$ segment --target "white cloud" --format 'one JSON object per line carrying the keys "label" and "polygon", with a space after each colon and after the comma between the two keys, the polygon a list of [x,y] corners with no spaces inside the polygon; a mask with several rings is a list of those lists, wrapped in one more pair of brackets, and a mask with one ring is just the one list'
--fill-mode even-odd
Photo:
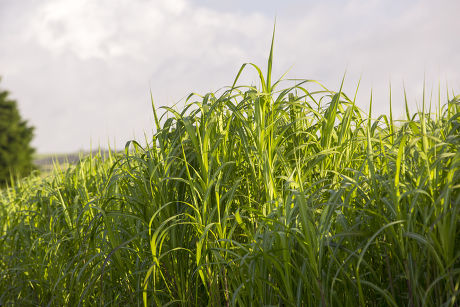
{"label": "white cloud", "polygon": [[133,48],[140,43],[133,41],[140,31],[144,32],[164,23],[165,14],[175,14],[174,9],[181,10],[180,1],[174,1],[175,5],[168,4],[153,6],[146,5],[141,2],[131,1],[110,1],[106,0],[98,1],[80,0],[51,0],[38,10],[36,18],[33,19],[29,28],[29,37],[35,37],[42,47],[56,53],[74,52],[82,60],[94,57],[103,58],[125,55],[131,51],[140,51]]}
{"label": "white cloud", "polygon": [[[428,75],[428,85],[439,78],[451,80],[450,85],[457,89],[460,82],[459,71],[455,68],[460,67],[459,44],[455,39],[460,23],[456,15],[460,8],[457,1],[430,2],[426,1],[407,2],[375,0],[371,1],[273,2],[273,14],[258,10],[255,6],[222,11],[216,3],[213,8],[188,0],[97,0],[48,0],[22,2],[10,1],[2,7],[2,11],[8,10],[0,20],[0,65],[4,79],[0,86],[10,89],[19,102],[23,112],[37,128],[36,145],[41,152],[54,151],[70,151],[89,147],[90,138],[96,143],[106,144],[108,139],[116,139],[119,148],[134,134],[139,137],[152,128],[149,92],[151,88],[157,105],[173,104],[192,91],[203,92],[217,89],[231,83],[241,64],[250,61],[265,67],[275,12],[278,17],[275,50],[275,78],[294,65],[287,77],[311,78],[320,80],[333,89],[337,89],[342,73],[348,68],[347,87],[351,92],[362,72],[362,105],[366,104],[371,85],[376,93],[376,112],[387,112],[388,80],[392,79],[395,89],[400,87],[403,78],[411,95],[420,91],[424,72]],[[248,73],[245,80],[255,80],[254,73]],[[395,97],[401,93],[395,90]]]}

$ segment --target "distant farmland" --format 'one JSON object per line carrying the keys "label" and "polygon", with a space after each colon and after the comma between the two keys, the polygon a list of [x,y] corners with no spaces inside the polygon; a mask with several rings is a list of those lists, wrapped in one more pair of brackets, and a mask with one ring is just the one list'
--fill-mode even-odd
{"label": "distant farmland", "polygon": [[34,160],[34,163],[43,175],[49,174],[53,169],[55,164],[59,165],[62,167],[75,164],[81,160],[91,155],[95,156],[100,154],[103,158],[108,155],[109,151],[105,150],[94,150],[92,151],[85,151],[70,153],[63,153],[55,154],[57,153],[43,154],[37,154]]}

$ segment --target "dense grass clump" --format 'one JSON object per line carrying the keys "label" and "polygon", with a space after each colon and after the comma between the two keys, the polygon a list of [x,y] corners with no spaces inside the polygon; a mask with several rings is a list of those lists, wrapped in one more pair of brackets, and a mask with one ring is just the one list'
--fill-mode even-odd
{"label": "dense grass clump", "polygon": [[266,76],[254,65],[260,76],[260,87],[234,85],[220,92],[190,96],[181,112],[166,107],[159,118],[154,107],[156,130],[152,141],[144,146],[134,141],[127,143],[125,154],[114,154],[103,160],[97,155],[85,159],[73,168],[57,170],[48,179],[30,178],[0,193],[0,305],[113,305],[258,306],[265,305],[300,306],[458,306],[460,295],[460,96],[452,97],[434,114],[425,113],[425,107],[414,113],[407,112],[405,120],[395,121],[392,115],[373,118],[371,112],[366,116],[342,90],[334,92],[306,79],[280,89],[284,81],[271,82],[271,52]]}

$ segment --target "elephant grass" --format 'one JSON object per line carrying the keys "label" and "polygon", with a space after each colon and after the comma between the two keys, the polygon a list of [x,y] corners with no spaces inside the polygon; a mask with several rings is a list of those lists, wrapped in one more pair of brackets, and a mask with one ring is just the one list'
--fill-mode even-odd
{"label": "elephant grass", "polygon": [[[180,111],[169,107],[155,108],[152,101],[156,133],[144,146],[134,140],[127,143],[124,154],[112,153],[105,159],[96,154],[81,160],[76,166],[66,169],[56,168],[48,178],[31,177],[0,193],[0,305],[26,305],[71,306],[104,305],[158,306],[165,305],[207,306],[459,306],[460,289],[460,96],[449,96],[444,104],[439,99],[436,114],[425,113],[425,100],[421,110],[411,113],[406,99],[405,120],[395,120],[393,114],[374,117],[371,110],[366,114],[341,89],[335,92],[312,80],[271,80],[272,46],[266,74],[255,64],[242,65],[232,86],[203,96],[191,94]],[[238,79],[246,69],[256,69],[259,86],[239,86]]]}

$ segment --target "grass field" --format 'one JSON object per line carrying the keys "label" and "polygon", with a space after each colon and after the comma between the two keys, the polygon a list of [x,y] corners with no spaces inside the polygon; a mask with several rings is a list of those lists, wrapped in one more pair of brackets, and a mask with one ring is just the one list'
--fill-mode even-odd
{"label": "grass field", "polygon": [[[270,51],[267,73],[252,64],[243,66],[233,85],[219,92],[187,97],[185,109],[178,111],[166,107],[154,109],[156,132],[150,143],[128,142],[124,154],[111,154],[104,160],[98,155],[87,157],[73,167],[54,171],[48,178],[31,177],[0,193],[0,305],[81,306],[93,305],[136,306],[143,305],[236,306],[459,306],[460,287],[460,96],[449,95],[448,101],[424,100],[421,110],[407,110],[405,119],[397,121],[391,115],[364,114],[355,104],[355,94],[348,96],[340,90],[332,91],[313,81],[271,81],[272,55]],[[238,85],[238,76],[246,69],[254,69],[260,74],[259,87]],[[438,107],[435,113],[426,113],[429,103]]]}

